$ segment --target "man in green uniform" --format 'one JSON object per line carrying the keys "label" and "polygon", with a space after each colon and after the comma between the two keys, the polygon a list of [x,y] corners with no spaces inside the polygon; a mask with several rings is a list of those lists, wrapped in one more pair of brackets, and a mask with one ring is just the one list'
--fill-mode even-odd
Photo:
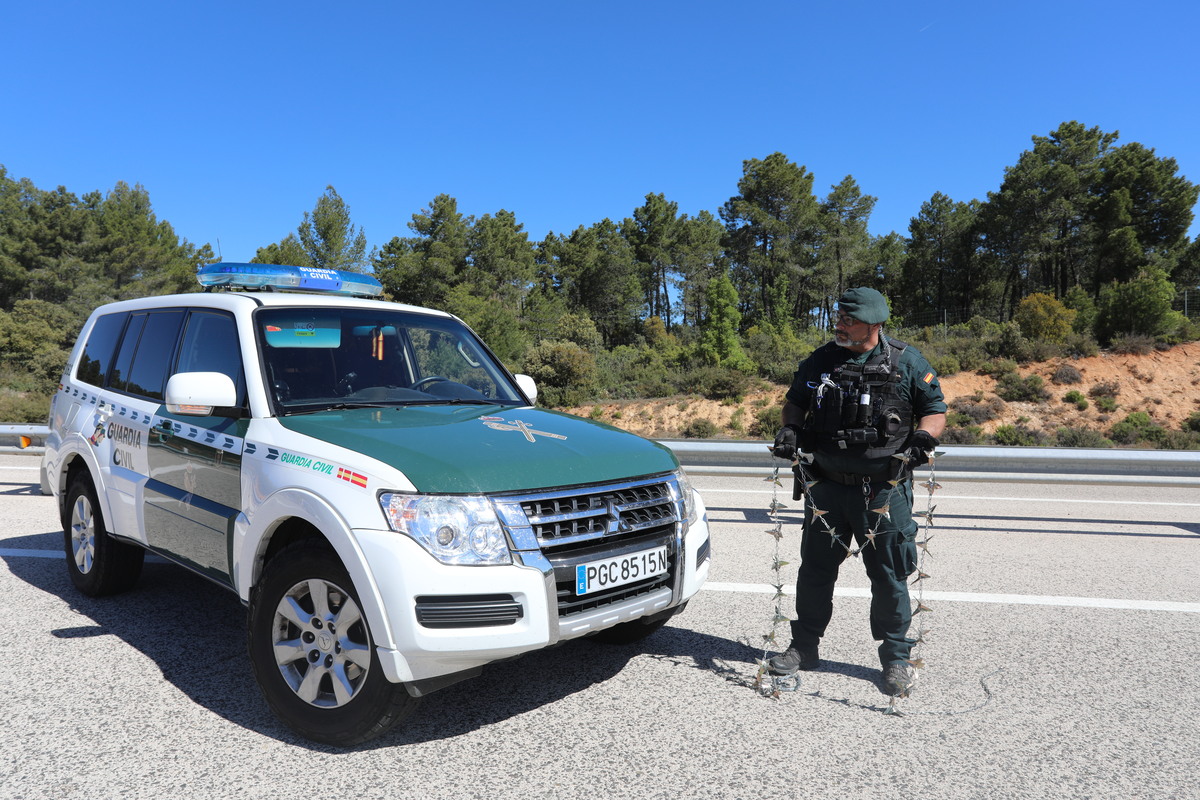
{"label": "man in green uniform", "polygon": [[946,407],[935,371],[915,348],[885,336],[881,325],[890,317],[886,298],[872,288],[847,289],[839,300],[834,340],[813,352],[797,369],[782,412],[782,426],[772,449],[777,457],[792,459],[802,454],[796,468],[795,499],[807,494],[796,602],[798,618],[793,622],[790,648],[768,662],[773,673],[787,674],[819,667],[818,645],[832,616],[832,600],[839,567],[855,547],[860,551],[871,585],[870,629],[879,646],[885,692],[902,697],[911,689],[914,674],[908,661],[914,642],[907,634],[912,615],[907,580],[916,568],[916,524],[912,518],[912,468],[926,462],[944,428]]}

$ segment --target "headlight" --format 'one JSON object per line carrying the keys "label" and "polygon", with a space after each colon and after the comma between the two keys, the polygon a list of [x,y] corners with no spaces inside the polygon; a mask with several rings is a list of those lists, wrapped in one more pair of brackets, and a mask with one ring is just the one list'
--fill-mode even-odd
{"label": "headlight", "polygon": [[688,527],[695,523],[698,517],[693,488],[682,469],[674,473],[675,480],[674,484],[680,494],[676,499],[680,502],[682,507],[683,520]]}
{"label": "headlight", "polygon": [[384,492],[380,497],[381,506],[391,529],[411,537],[442,563],[462,565],[482,565],[511,564],[511,557],[505,536],[491,504],[485,497],[469,496],[414,495]]}

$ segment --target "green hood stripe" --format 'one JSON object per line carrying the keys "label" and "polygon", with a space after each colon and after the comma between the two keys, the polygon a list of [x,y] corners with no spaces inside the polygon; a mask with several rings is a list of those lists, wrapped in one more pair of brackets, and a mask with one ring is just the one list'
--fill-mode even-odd
{"label": "green hood stripe", "polygon": [[[278,418],[285,429],[352,450],[402,471],[419,491],[434,493],[488,493],[530,490],[615,480],[675,470],[678,465],[673,453],[664,446],[613,427],[558,412],[500,406],[409,406],[396,408],[343,410]],[[320,448],[316,445],[303,449],[319,454]]]}

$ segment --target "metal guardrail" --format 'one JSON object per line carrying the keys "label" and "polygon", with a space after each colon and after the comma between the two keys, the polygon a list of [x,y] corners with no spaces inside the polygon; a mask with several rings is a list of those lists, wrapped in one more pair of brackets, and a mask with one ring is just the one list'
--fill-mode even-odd
{"label": "metal guardrail", "polygon": [[[996,482],[1108,485],[1130,484],[1190,488],[1200,488],[1200,451],[1133,450],[946,445],[937,449],[943,454],[937,459],[936,474],[939,480],[980,480]],[[771,457],[764,441],[665,440],[661,443],[670,447],[690,474],[725,476],[766,476],[779,461]],[[917,469],[917,475],[928,474],[928,466]]]}
{"label": "metal guardrail", "polygon": [[[40,444],[49,435],[49,428],[45,425],[0,424],[0,453],[16,453],[39,454],[45,449]],[[22,447],[20,443],[22,437],[27,437],[32,443],[27,447]]]}
{"label": "metal guardrail", "polygon": [[[1200,451],[1000,447],[947,445],[938,449],[943,453],[937,460],[937,477],[948,480],[983,480],[994,482],[1106,485],[1130,484],[1184,488],[1200,488]],[[764,441],[688,440],[661,440],[674,452],[682,465],[692,474],[715,476],[767,476],[776,464]],[[0,424],[0,452],[42,453],[40,444],[49,433],[48,426]],[[29,437],[34,444],[22,450],[17,442],[21,436]],[[928,467],[918,469],[918,475],[928,472]]]}

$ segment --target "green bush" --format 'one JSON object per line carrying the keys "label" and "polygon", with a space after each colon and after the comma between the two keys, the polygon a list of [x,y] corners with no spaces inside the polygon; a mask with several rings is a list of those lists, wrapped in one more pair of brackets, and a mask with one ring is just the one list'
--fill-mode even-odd
{"label": "green bush", "polygon": [[1022,298],[1013,317],[1025,339],[1056,343],[1062,343],[1072,331],[1072,325],[1077,315],[1076,311],[1068,308],[1061,302],[1049,294],[1041,293],[1034,293]]}
{"label": "green bush", "polygon": [[1183,431],[1200,432],[1200,412],[1193,412],[1183,423],[1181,427]]}
{"label": "green bush", "polygon": [[994,359],[982,366],[977,370],[979,374],[992,376],[998,378],[1006,374],[1016,373],[1018,367],[1017,362],[1010,359]]}
{"label": "green bush", "polygon": [[747,355],[757,366],[757,375],[778,385],[790,385],[797,365],[822,343],[817,337],[823,338],[826,333],[814,331],[799,336],[790,329],[781,329],[768,325],[750,327],[744,338],[744,349]]}
{"label": "green bush", "polygon": [[1128,414],[1124,420],[1113,425],[1109,432],[1109,437],[1116,443],[1133,445],[1142,442],[1159,443],[1165,440],[1167,431],[1153,421],[1147,413],[1138,411]]}
{"label": "green bush", "polygon": [[[959,421],[965,417],[969,423],[979,424],[996,418],[1005,408],[1005,402],[997,397],[992,397],[986,400],[980,394],[973,397],[962,397],[954,399],[950,404],[950,409]],[[960,427],[967,423],[959,422]]]}
{"label": "green bush", "polygon": [[1159,449],[1180,450],[1200,450],[1200,432],[1187,430],[1177,431],[1166,431],[1163,438],[1158,444]]}
{"label": "green bush", "polygon": [[1089,390],[1089,395],[1093,397],[1099,397],[1106,396],[1115,398],[1120,393],[1120,385],[1116,382],[1102,382],[1093,385]]}
{"label": "green bush", "polygon": [[1082,375],[1078,369],[1072,365],[1064,363],[1057,367],[1051,378],[1052,382],[1059,384],[1077,384],[1082,382]]}
{"label": "green bush", "polygon": [[1029,362],[1032,357],[1029,341],[1023,336],[1017,323],[1011,320],[1000,325],[1000,331],[997,337],[987,341],[986,346],[988,350],[993,356],[1010,359],[1020,362]]}
{"label": "green bush", "polygon": [[1105,437],[1100,432],[1087,428],[1081,428],[1061,427],[1056,432],[1056,445],[1062,447],[1089,448],[1112,448],[1113,442]]}
{"label": "green bush", "polygon": [[782,408],[778,405],[772,405],[760,409],[755,415],[748,434],[752,438],[773,440],[781,426],[781,416]]}
{"label": "green bush", "polygon": [[713,438],[718,432],[718,427],[710,420],[701,418],[692,420],[682,431],[682,435],[686,438]]}
{"label": "green bush", "polygon": [[8,390],[0,390],[0,421],[17,424],[45,424],[48,420],[50,401],[50,396],[31,392],[15,392]]}
{"label": "green bush", "polygon": [[927,359],[939,376],[953,375],[961,370],[960,362],[954,355],[947,354],[940,355]]}
{"label": "green bush", "polygon": [[526,358],[525,370],[538,384],[542,401],[546,406],[557,407],[580,405],[595,396],[598,382],[598,373],[595,359],[592,354],[573,342],[543,342],[530,350]]}
{"label": "green bush", "polygon": [[698,394],[704,397],[716,400],[742,398],[751,387],[751,376],[739,371],[723,367],[707,366],[687,371],[678,377],[677,391]]}
{"label": "green bush", "polygon": [[1081,411],[1085,410],[1089,407],[1089,403],[1082,393],[1076,390],[1073,390],[1066,393],[1063,397],[1063,401],[1069,403],[1073,404]]}
{"label": "green bush", "polygon": [[1003,425],[998,428],[993,435],[994,444],[1005,446],[1037,446],[1045,443],[1045,438],[1043,434],[1029,429],[1023,426]]}
{"label": "green bush", "polygon": [[1109,414],[1113,412],[1117,409],[1118,405],[1114,397],[1108,395],[1104,395],[1096,398],[1097,407],[1101,412]]}
{"label": "green bush", "polygon": [[1132,334],[1118,334],[1113,337],[1111,344],[1111,348],[1114,353],[1125,354],[1145,355],[1153,351],[1155,346],[1155,338],[1144,334]]}
{"label": "green bush", "polygon": [[941,444],[979,444],[983,442],[983,436],[982,427],[975,425],[967,425],[965,426],[947,427],[940,438]]}
{"label": "green bush", "polygon": [[998,379],[996,393],[1002,399],[1011,402],[1042,402],[1050,398],[1050,392],[1044,388],[1044,381],[1040,376],[1032,375],[1022,378],[1016,373],[1006,373]]}
{"label": "green bush", "polygon": [[1084,358],[1094,356],[1099,353],[1099,345],[1093,337],[1088,333],[1075,333],[1067,337],[1064,346],[1064,354],[1072,358]]}

